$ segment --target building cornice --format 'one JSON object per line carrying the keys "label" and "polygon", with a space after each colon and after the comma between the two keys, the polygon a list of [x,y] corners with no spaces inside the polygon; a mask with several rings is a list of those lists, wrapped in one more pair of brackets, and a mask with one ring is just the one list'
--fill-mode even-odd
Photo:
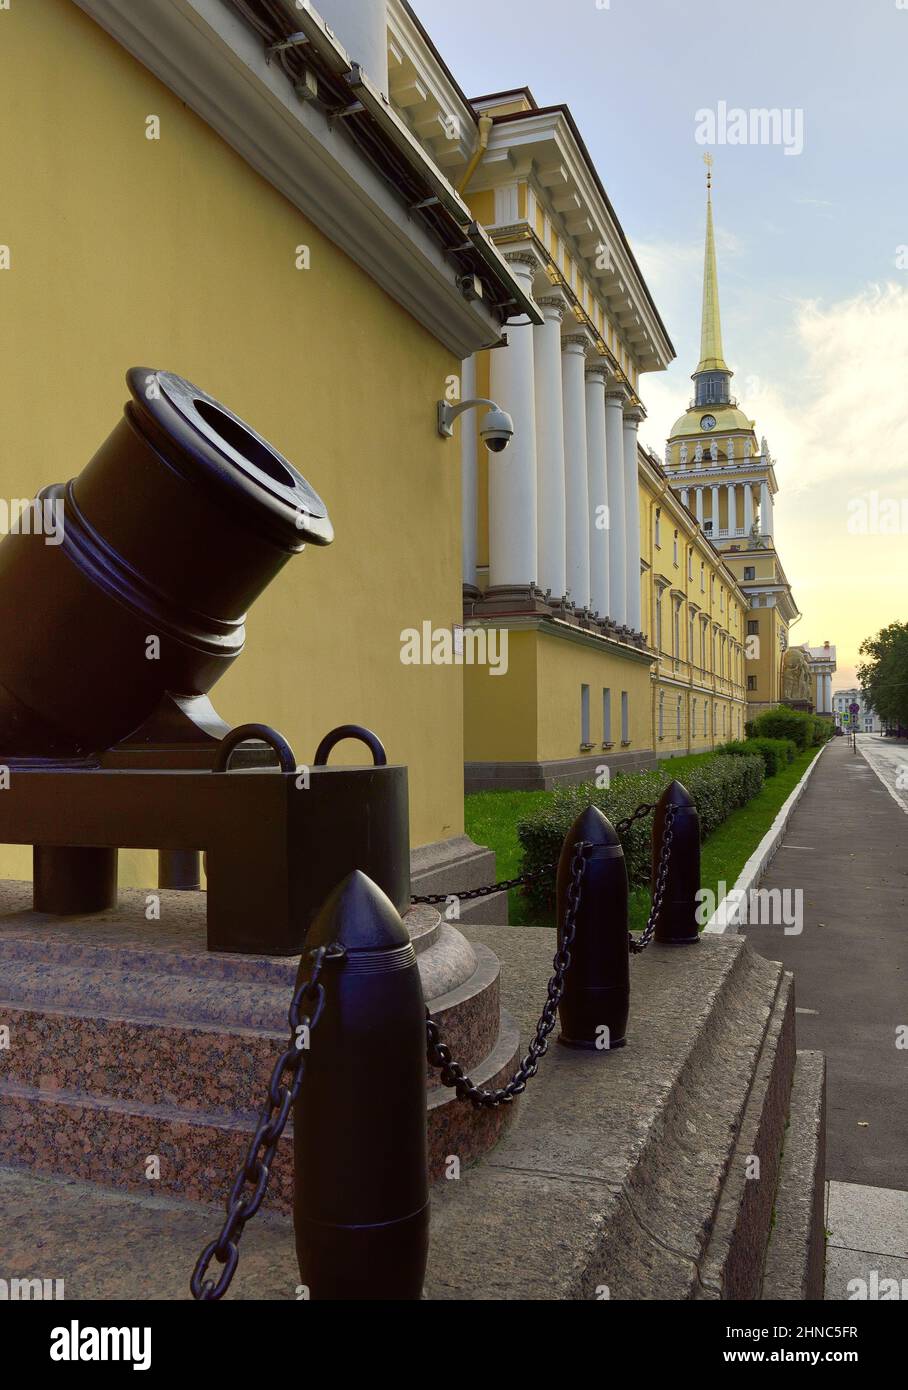
{"label": "building cornice", "polygon": [[[369,162],[345,127],[312,103],[300,101],[279,65],[266,63],[264,40],[221,0],[75,0],[79,6],[199,116],[420,323],[460,359],[499,341],[501,324],[483,299],[467,299],[458,285],[458,267]],[[422,158],[426,180],[435,184],[451,209],[463,208],[464,241],[483,241],[481,253],[517,300],[523,295],[482,230],[470,223],[469,211],[407,131],[413,146],[403,153],[417,168]],[[360,81],[363,94],[383,101],[353,64],[349,74]],[[326,30],[340,63],[344,53]],[[398,120],[387,103],[386,125]],[[404,147],[405,125],[395,135]]]}

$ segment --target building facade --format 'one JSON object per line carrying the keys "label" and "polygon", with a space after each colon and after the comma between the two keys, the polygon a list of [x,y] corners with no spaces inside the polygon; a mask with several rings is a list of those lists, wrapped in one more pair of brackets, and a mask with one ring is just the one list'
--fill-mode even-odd
{"label": "building facade", "polygon": [[792,623],[800,616],[775,544],[774,499],[778,489],[775,467],[765,436],[758,443],[755,424],[740,407],[730,388],[733,374],[724,359],[713,216],[710,167],[708,178],[700,359],[693,374],[694,396],[684,414],[675,422],[666,446],[665,465],[673,491],[716,547],[745,597],[743,648],[748,719],[782,700],[782,664]]}
{"label": "building facade", "polygon": [[526,88],[477,98],[484,144],[463,195],[542,313],[542,324],[509,323],[506,344],[464,363],[463,394],[490,398],[514,416],[516,436],[505,456],[487,455],[470,424],[462,425],[464,622],[508,632],[509,672],[491,677],[479,666],[465,670],[464,745],[467,789],[550,786],[591,777],[604,765],[617,772],[654,764],[657,757],[708,748],[742,732],[744,720],[743,591],[708,535],[674,495],[665,471],[638,443],[642,375],[666,367],[674,352],[644,279],[567,107],[540,108]]}
{"label": "building facade", "polygon": [[[832,697],[832,713],[836,726],[850,730],[856,728],[858,732],[875,733],[884,733],[884,726],[876,712],[868,703],[862,690],[857,687],[838,691]],[[852,719],[850,707],[856,703],[859,707],[857,715]]]}
{"label": "building facade", "polygon": [[837,668],[836,657],[836,646],[827,641],[817,648],[805,643],[804,649],[814,686],[814,698],[815,712],[825,716],[833,716],[833,707],[832,680]]}

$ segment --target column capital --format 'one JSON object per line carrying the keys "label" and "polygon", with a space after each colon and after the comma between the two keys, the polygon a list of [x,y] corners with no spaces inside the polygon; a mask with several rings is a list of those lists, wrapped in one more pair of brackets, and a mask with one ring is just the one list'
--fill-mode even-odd
{"label": "column capital", "polygon": [[550,293],[536,298],[536,304],[543,311],[547,321],[561,324],[568,309],[568,303],[566,298],[563,294]]}
{"label": "column capital", "polygon": [[639,425],[646,416],[646,411],[640,403],[634,403],[626,406],[623,413],[625,424],[630,424]]}
{"label": "column capital", "polygon": [[603,385],[607,382],[610,369],[607,360],[602,358],[595,358],[588,361],[586,369],[586,376],[588,381],[591,380],[602,383]]}
{"label": "column capital", "polygon": [[532,243],[528,242],[516,249],[510,250],[499,248],[506,262],[513,267],[516,272],[532,279],[538,272],[544,268],[546,263],[541,254]]}
{"label": "column capital", "polygon": [[579,329],[574,330],[562,335],[561,343],[563,352],[586,356],[594,349],[595,345],[593,338],[587,331]]}

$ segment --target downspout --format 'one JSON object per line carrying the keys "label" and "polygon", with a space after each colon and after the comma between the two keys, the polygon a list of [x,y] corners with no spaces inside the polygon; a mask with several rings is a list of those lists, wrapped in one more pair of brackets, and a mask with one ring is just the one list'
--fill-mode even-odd
{"label": "downspout", "polygon": [[458,193],[463,194],[477,169],[488,147],[489,138],[493,123],[493,119],[487,115],[480,115],[478,122],[478,140],[476,148],[469,162],[457,189]]}

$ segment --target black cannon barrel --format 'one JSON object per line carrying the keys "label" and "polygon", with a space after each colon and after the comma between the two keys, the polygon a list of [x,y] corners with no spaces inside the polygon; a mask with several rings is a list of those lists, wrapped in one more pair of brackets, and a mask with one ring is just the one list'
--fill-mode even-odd
{"label": "black cannon barrel", "polygon": [[[166,372],[134,367],[126,376],[131,395],[122,418],[77,478],[45,488],[33,505],[30,520],[0,543],[0,757],[66,757],[106,750],[141,726],[168,692],[187,698],[206,694],[243,649],[246,610],[292,557],[308,543],[327,546],[334,536],[325,505],[293,466],[235,414],[188,381]],[[47,519],[57,519],[50,535]]]}

